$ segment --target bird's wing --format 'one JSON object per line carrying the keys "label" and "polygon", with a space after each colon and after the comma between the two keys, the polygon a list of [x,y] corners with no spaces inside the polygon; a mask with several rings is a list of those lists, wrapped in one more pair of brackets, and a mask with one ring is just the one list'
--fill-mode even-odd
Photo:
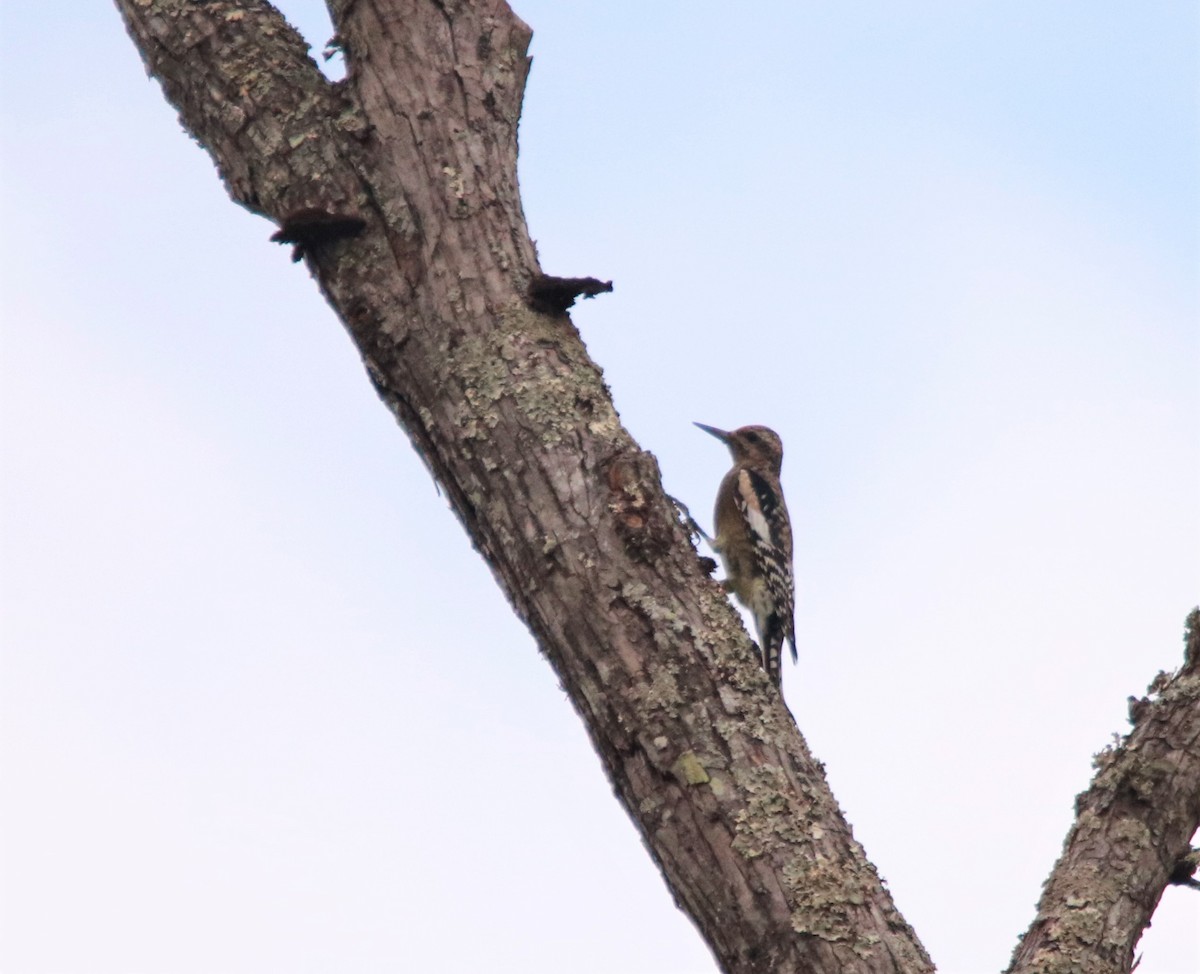
{"label": "bird's wing", "polygon": [[766,579],[773,605],[777,607],[775,624],[778,628],[778,640],[781,648],[784,636],[788,639],[793,659],[797,658],[794,630],[794,587],[792,577],[791,539],[787,515],[781,492],[759,473],[744,467],[739,473],[734,494],[738,512],[746,525],[751,539],[756,572],[759,577]]}

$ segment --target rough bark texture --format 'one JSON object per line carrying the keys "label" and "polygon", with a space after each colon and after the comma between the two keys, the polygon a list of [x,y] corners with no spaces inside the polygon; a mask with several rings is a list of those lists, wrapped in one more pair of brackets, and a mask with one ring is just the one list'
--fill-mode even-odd
{"label": "rough bark texture", "polygon": [[1033,923],[1016,950],[1008,974],[1095,974],[1130,971],[1134,960],[1134,950],[1178,861],[1187,853],[1200,820],[1200,610],[1193,610],[1187,621],[1185,664],[1176,674],[1160,673],[1149,688],[1150,698],[1130,698],[1131,731],[1119,744],[1096,755],[1097,772],[1089,789],[1076,798],[1076,820],[1065,841],[1064,852],[1047,881]]}
{"label": "rough bark texture", "polygon": [[[329,84],[308,56],[305,44],[273,8],[259,0],[115,0],[144,59],[191,132],[210,151],[234,200],[282,226],[349,330],[375,386],[448,496],[460,520],[570,694],[616,790],[681,907],[692,917],[726,972],[927,972],[933,967],[852,835],[794,722],[759,666],[739,619],[701,562],[661,485],[657,464],[623,430],[601,376],[566,314],[530,307],[530,286],[541,273],[523,218],[516,180],[517,125],[526,72],[529,30],[501,0],[336,0],[330,6],[350,72],[345,83]],[[1151,838],[1140,832],[1119,846],[1139,861]],[[1135,804],[1142,792],[1113,784],[1113,799]],[[1133,894],[1139,909],[1155,901],[1162,884]],[[1138,765],[1152,790],[1165,785],[1146,760]],[[1156,732],[1166,744],[1185,744],[1173,724]],[[1173,843],[1151,852],[1160,872]],[[340,227],[339,233],[308,236],[311,226]],[[1175,810],[1169,827],[1182,829],[1185,813]]]}
{"label": "rough bark texture", "polygon": [[354,337],[372,380],[439,482],[521,618],[532,630],[582,717],[615,787],[681,905],[695,920],[727,971],[923,972],[932,967],[853,837],[785,707],[757,665],[737,616],[704,570],[661,487],[657,465],[622,429],[601,375],[567,317],[529,308],[529,285],[540,271],[521,208],[516,179],[517,127],[531,32],[502,2],[349,0],[332,7],[350,71],[345,83],[326,82],[293,29],[266,3],[118,0],[134,40],[187,127],[212,154],[234,199],[284,226],[295,213],[325,212],[366,222],[361,234],[304,248],[309,268]]}

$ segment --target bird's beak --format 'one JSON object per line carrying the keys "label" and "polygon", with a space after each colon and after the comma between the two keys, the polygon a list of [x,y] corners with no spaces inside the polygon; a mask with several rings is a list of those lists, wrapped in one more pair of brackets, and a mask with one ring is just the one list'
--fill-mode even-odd
{"label": "bird's beak", "polygon": [[718,439],[724,443],[728,444],[729,438],[729,433],[720,429],[704,424],[696,422],[694,425]]}

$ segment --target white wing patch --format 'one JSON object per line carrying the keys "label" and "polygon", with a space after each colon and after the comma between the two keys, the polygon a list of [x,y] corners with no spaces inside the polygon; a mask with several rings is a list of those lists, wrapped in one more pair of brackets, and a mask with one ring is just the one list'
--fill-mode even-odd
{"label": "white wing patch", "polygon": [[770,525],[762,511],[759,499],[750,479],[750,474],[745,470],[741,470],[738,476],[739,507],[750,529],[759,541],[774,544]]}

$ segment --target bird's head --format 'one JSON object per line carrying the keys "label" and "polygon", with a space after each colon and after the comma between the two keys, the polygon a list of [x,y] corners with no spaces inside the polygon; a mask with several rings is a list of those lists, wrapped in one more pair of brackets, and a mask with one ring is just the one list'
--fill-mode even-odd
{"label": "bird's head", "polygon": [[696,426],[725,443],[729,448],[736,464],[767,467],[778,476],[781,469],[783,451],[781,438],[773,430],[765,426],[755,425],[746,426],[730,431],[726,431],[696,422]]}

